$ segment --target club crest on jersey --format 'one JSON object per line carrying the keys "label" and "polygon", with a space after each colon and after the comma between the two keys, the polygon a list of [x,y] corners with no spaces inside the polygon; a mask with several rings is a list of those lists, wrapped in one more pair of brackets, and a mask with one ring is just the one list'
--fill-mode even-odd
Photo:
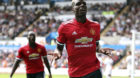
{"label": "club crest on jersey", "polygon": [[76,39],[75,43],[78,43],[85,44],[89,42],[92,42],[93,38],[83,37],[79,38],[81,39]]}
{"label": "club crest on jersey", "polygon": [[94,29],[90,29],[90,33],[93,35],[95,35],[95,30]]}
{"label": "club crest on jersey", "polygon": [[37,52],[39,52],[40,54],[41,51],[40,47],[39,49],[38,47]]}

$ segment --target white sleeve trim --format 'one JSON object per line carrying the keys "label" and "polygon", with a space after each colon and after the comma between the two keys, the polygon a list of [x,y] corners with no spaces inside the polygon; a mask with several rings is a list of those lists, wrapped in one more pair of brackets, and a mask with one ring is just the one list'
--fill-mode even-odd
{"label": "white sleeve trim", "polygon": [[17,60],[22,60],[24,59],[18,58],[16,57]]}
{"label": "white sleeve trim", "polygon": [[64,45],[65,44],[58,42],[56,39],[56,43],[60,45]]}

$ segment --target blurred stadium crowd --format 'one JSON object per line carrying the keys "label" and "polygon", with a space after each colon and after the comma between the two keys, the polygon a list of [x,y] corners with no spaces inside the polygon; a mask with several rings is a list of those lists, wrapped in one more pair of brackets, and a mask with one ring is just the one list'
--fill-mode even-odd
{"label": "blurred stadium crowd", "polygon": [[[3,10],[0,10],[0,40],[13,40],[17,37],[21,36],[23,37],[27,36],[28,31],[35,31],[39,37],[46,37],[46,41],[45,45],[52,45],[51,42],[52,41],[56,39],[56,37],[50,40],[48,40],[50,33],[55,32],[55,35],[61,22],[71,19],[70,16],[67,18],[63,15],[67,15],[67,16],[72,14],[71,6],[69,5],[61,6],[63,5],[56,5],[54,4],[58,2],[56,1],[52,6],[50,9],[49,7],[45,8],[35,7],[31,9],[26,8],[23,6],[19,9],[9,9],[7,8]],[[131,35],[131,31],[136,31],[140,32],[140,2],[134,2],[130,3],[126,2],[120,3],[114,2],[116,3],[89,3],[88,6],[88,15],[91,20],[100,22],[101,28],[101,33],[104,32],[104,29],[109,28],[108,29],[104,36],[107,37],[121,36],[123,37],[125,36],[129,38],[127,39],[131,39],[132,33]],[[17,50],[12,50],[0,49],[0,67],[11,67],[16,57]],[[126,69],[126,61],[127,60],[123,59],[127,57],[126,53],[131,49],[128,47],[124,49],[116,49],[112,56],[114,61],[113,65],[116,66],[116,64],[118,69]],[[65,51],[62,58],[58,61],[54,62],[53,63],[52,67],[57,68],[66,68],[68,67],[67,62],[67,57],[66,50],[63,51]],[[140,69],[140,61],[137,59],[140,59],[140,50],[137,50],[135,58],[136,62],[136,69]],[[43,3],[42,0],[26,0],[31,2],[24,2],[24,4],[29,5],[34,5]],[[4,3],[7,6],[11,4],[9,3],[6,4],[6,0],[2,0],[0,4],[5,6]],[[64,3],[71,0],[58,0],[58,1],[62,1]],[[113,24],[108,28],[108,26],[108,25],[115,20]],[[102,60],[104,60],[106,56],[102,56]],[[47,57],[51,60],[53,58],[50,56]],[[64,18],[57,18],[57,16],[60,16]],[[48,50],[48,52],[53,52],[53,50]],[[129,8],[125,10],[126,7],[130,7]],[[47,0],[44,0],[46,3],[47,4]],[[4,46],[9,44],[5,43]],[[4,45],[3,44],[0,43],[0,45]],[[36,1],[40,1],[41,2],[36,2]],[[55,42],[52,44],[55,45]],[[23,0],[21,0],[22,3]]]}

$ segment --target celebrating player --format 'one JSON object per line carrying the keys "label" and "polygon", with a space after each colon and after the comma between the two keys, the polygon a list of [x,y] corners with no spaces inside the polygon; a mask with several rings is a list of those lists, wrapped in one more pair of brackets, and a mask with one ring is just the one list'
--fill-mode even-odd
{"label": "celebrating player", "polygon": [[26,65],[26,68],[27,78],[46,78],[44,77],[45,75],[44,68],[43,64],[42,59],[43,58],[46,68],[47,67],[49,74],[49,78],[52,78],[51,72],[49,64],[47,57],[47,52],[44,46],[41,45],[36,43],[35,40],[36,40],[36,36],[34,32],[32,31],[31,30],[28,34],[28,41],[29,43],[23,47],[21,47],[18,51],[17,59],[16,60],[13,67],[12,71],[10,75],[10,78],[12,78],[13,75],[19,65],[19,64],[23,59]]}
{"label": "celebrating player", "polygon": [[75,18],[72,20],[62,23],[59,28],[58,31],[59,37],[58,35],[57,42],[57,48],[55,54],[54,52],[54,56],[58,57],[56,59],[60,58],[62,55],[62,53],[64,45],[65,43],[68,55],[68,65],[69,69],[68,71],[70,78],[102,78],[102,75],[100,69],[100,63],[96,56],[96,52],[102,53],[107,55],[111,55],[110,54],[113,49],[107,48],[99,48],[100,32],[100,25],[96,22],[91,21],[86,18],[87,8],[86,2],[83,0],[73,0],[72,3],[72,9],[75,15]]}

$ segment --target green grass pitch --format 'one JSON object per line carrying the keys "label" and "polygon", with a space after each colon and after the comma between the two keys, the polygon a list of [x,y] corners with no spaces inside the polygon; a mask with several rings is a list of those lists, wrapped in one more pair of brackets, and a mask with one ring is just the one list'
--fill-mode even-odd
{"label": "green grass pitch", "polygon": [[[26,75],[24,74],[14,74],[12,78],[26,78]],[[53,75],[53,78],[70,78],[66,75]],[[0,73],[0,78],[9,78],[9,74],[6,74]],[[114,77],[111,78],[130,78],[128,77],[121,77],[118,76]],[[47,74],[45,78],[48,78]],[[140,77],[134,77],[136,78],[140,78]],[[104,76],[103,78],[105,78]]]}

